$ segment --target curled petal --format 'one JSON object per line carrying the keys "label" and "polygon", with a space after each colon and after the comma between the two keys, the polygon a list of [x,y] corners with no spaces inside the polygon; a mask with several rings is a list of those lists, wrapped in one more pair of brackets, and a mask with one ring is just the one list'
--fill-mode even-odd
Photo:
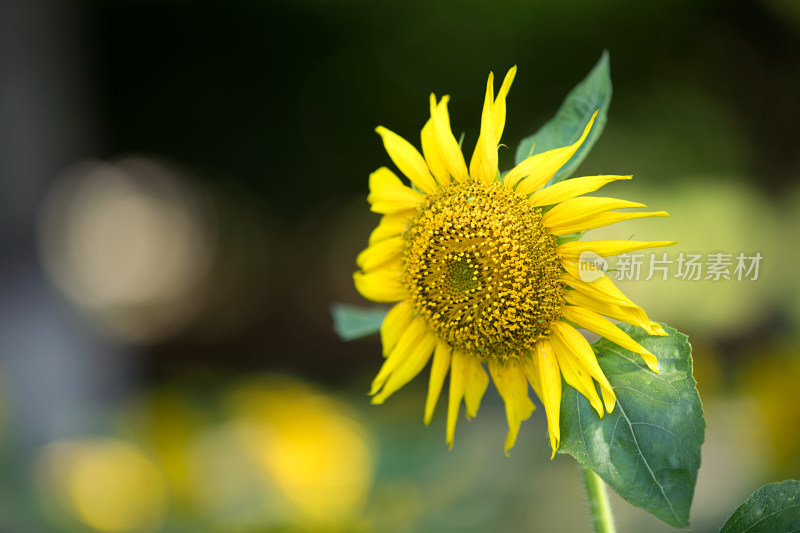
{"label": "curled petal", "polygon": [[509,359],[503,362],[497,359],[489,359],[489,368],[493,381],[504,402],[509,428],[504,447],[506,454],[514,446],[522,421],[530,417],[535,408],[528,395],[528,385],[523,370],[514,359]]}
{"label": "curled petal", "polygon": [[[613,389],[599,366],[595,355],[587,340],[571,326],[563,322],[557,321],[551,325],[551,343],[559,355],[566,355],[563,359],[571,358],[579,372],[585,372],[600,384],[606,409],[609,413],[613,410],[616,399]],[[559,357],[559,364],[563,358]]]}
{"label": "curled petal", "polygon": [[536,383],[535,389],[545,408],[548,422],[548,429],[552,451],[551,460],[554,456],[560,444],[560,408],[562,391],[561,374],[556,356],[549,341],[545,339],[537,343],[530,359],[521,359],[525,373],[532,385]]}
{"label": "curled petal", "polygon": [[545,185],[575,153],[587,137],[597,115],[597,110],[588,123],[579,139],[571,145],[534,155],[524,160],[505,175],[504,182],[509,189],[515,189],[517,193],[524,195],[531,194]]}

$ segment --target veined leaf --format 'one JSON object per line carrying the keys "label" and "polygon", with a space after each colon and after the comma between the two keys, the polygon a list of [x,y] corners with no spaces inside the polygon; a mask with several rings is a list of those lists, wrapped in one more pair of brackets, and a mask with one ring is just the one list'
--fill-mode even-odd
{"label": "veined leaf", "polygon": [[792,480],[767,484],[757,490],[737,508],[721,529],[720,533],[766,533],[800,531],[800,481]]}
{"label": "veined leaf", "polygon": [[685,528],[689,527],[689,513],[701,458],[700,449],[704,440],[705,424],[702,408],[692,373],[691,347],[686,336],[665,325],[668,337],[650,336],[638,327],[618,324],[633,339],[656,355],[661,373],[655,374],[647,368],[641,357],[603,338],[593,344],[600,366],[614,389],[618,400],[614,411],[600,419],[585,397],[569,386],[565,387],[562,397],[560,453],[568,453],[596,473],[625,500],[647,511],[674,527]]}

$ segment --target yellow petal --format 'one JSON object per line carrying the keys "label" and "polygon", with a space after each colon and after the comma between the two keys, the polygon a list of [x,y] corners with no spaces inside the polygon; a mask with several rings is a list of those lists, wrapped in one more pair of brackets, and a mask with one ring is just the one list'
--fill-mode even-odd
{"label": "yellow petal", "polygon": [[650,335],[662,335],[659,331],[651,326],[652,323],[644,311],[639,306],[618,306],[593,297],[578,290],[569,290],[565,292],[565,301],[570,304],[590,309],[601,315],[618,320],[622,322],[643,328]]}
{"label": "yellow petal", "polygon": [[373,397],[372,404],[381,404],[390,396],[409,382],[420,373],[430,359],[436,345],[436,336],[431,333],[426,333],[417,343],[400,364],[391,374],[379,393]]}
{"label": "yellow petal", "polygon": [[557,204],[564,201],[596,190],[609,182],[617,180],[627,180],[632,178],[632,176],[603,175],[599,176],[580,177],[565,180],[540,190],[531,195],[529,202],[533,207],[538,207]]}
{"label": "yellow petal", "polygon": [[446,429],[446,441],[448,449],[452,449],[455,429],[461,402],[464,396],[467,379],[467,369],[469,357],[454,349],[451,355],[451,367],[447,418]]}
{"label": "yellow petal", "polygon": [[608,240],[601,240],[597,241],[574,241],[563,244],[557,247],[556,251],[561,258],[569,260],[578,260],[580,254],[586,251],[590,251],[604,257],[613,256],[647,248],[651,248],[669,246],[677,244],[677,241],[630,241]]}
{"label": "yellow petal", "polygon": [[539,368],[542,391],[541,399],[546,409],[552,451],[551,460],[560,444],[560,405],[562,394],[562,388],[561,375],[557,360],[550,344],[546,341],[541,343],[538,349],[539,359]]}
{"label": "yellow petal", "polygon": [[579,326],[595,333],[617,344],[622,347],[635,353],[640,354],[652,371],[659,374],[657,361],[656,357],[649,351],[636,342],[623,331],[600,315],[588,309],[572,306],[565,306],[563,309],[563,317]]}
{"label": "yellow petal", "polygon": [[477,415],[481,400],[488,386],[489,379],[480,361],[476,358],[468,356],[466,364],[466,373],[465,375],[466,381],[464,393],[464,398],[466,410],[466,415],[468,419]]}
{"label": "yellow petal", "polygon": [[415,210],[407,210],[395,214],[382,216],[378,225],[371,233],[369,239],[369,244],[372,245],[385,239],[390,238],[403,233],[407,230],[410,218],[414,216],[416,212]]}
{"label": "yellow petal", "polygon": [[369,273],[359,272],[354,273],[353,277],[356,288],[359,293],[366,298],[373,301],[389,303],[404,300],[408,298],[409,294],[406,288],[402,285],[400,270],[380,269]]}
{"label": "yellow petal", "polygon": [[519,359],[522,368],[537,396],[542,397],[542,392],[539,368],[538,369],[539,361],[535,346],[532,353]]}
{"label": "yellow petal", "polygon": [[554,227],[570,225],[601,213],[616,209],[639,207],[644,207],[644,204],[611,198],[595,197],[579,197],[568,200],[556,205],[542,216],[542,224],[549,228]]}
{"label": "yellow petal", "polygon": [[611,412],[615,406],[611,399],[615,400],[613,389],[599,366],[595,355],[587,340],[571,326],[563,322],[557,321],[551,325],[551,343],[558,353],[571,353],[579,369],[585,371],[600,384],[607,412]]}
{"label": "yellow petal", "polygon": [[497,143],[501,140],[506,118],[506,99],[511,85],[514,79],[517,69],[516,64],[507,73],[493,105],[493,114],[494,136]]}
{"label": "yellow petal", "polygon": [[369,180],[370,193],[367,199],[371,206],[372,211],[384,214],[391,214],[415,208],[424,199],[424,195],[404,185],[401,181],[392,171],[385,167],[381,167],[371,174]]}
{"label": "yellow petal", "polygon": [[553,343],[553,351],[556,355],[559,367],[565,381],[574,388],[581,394],[588,399],[591,405],[595,410],[601,419],[605,415],[603,405],[597,392],[596,386],[590,375],[582,370],[576,359],[569,350],[565,351],[560,351],[561,345],[557,346]]}
{"label": "yellow petal", "polygon": [[532,359],[522,359],[525,371],[529,381],[538,383],[538,395],[545,408],[548,422],[548,428],[552,452],[551,460],[554,456],[560,444],[560,403],[562,392],[561,374],[556,357],[551,344],[548,340],[543,340],[537,343],[532,355]]}
{"label": "yellow petal", "polygon": [[534,155],[524,160],[505,175],[504,182],[509,189],[515,188],[519,194],[528,195],[543,187],[555,174],[574,154],[585,140],[598,113],[597,110],[588,123],[578,141],[571,145]]}
{"label": "yellow petal", "polygon": [[441,151],[434,135],[432,119],[429,119],[426,123],[421,132],[421,143],[425,159],[431,172],[440,185],[445,185],[450,182],[450,174]]}
{"label": "yellow petal", "polygon": [[628,220],[649,217],[665,217],[670,215],[663,210],[658,212],[619,213],[602,213],[586,219],[579,221],[572,225],[566,225],[548,228],[549,233],[556,236],[561,236],[588,230]]}
{"label": "yellow petal", "polygon": [[450,97],[445,95],[437,106],[435,96],[431,93],[430,102],[430,108],[434,137],[449,173],[458,181],[467,181],[469,176],[462,152],[458,143],[452,133],[447,106]]}
{"label": "yellow petal", "polygon": [[561,277],[563,282],[577,290],[595,299],[606,303],[623,307],[638,307],[626,296],[606,277],[600,278],[594,281],[586,283],[567,273],[563,273]]}
{"label": "yellow petal", "polygon": [[[590,283],[585,283],[574,278],[568,274],[563,274],[562,280],[576,290],[570,292],[576,292],[585,296],[584,300],[588,299],[588,303],[577,304],[592,309],[599,305],[605,305],[607,310],[611,310],[612,314],[596,309],[600,313],[627,323],[641,327],[647,331],[649,335],[667,336],[668,335],[659,324],[650,320],[642,309],[634,303],[617,288],[609,278],[605,277],[596,280]],[[613,313],[617,307],[620,311],[621,317]],[[569,296],[574,300],[578,298],[578,294]]]}
{"label": "yellow petal", "polygon": [[528,385],[523,370],[514,359],[508,359],[503,363],[494,358],[489,360],[489,368],[494,384],[504,401],[509,428],[504,447],[506,454],[514,446],[522,421],[530,417],[535,407],[528,395]]}
{"label": "yellow petal", "polygon": [[613,412],[617,400],[615,394],[611,388],[606,388],[601,385],[601,393],[606,410],[610,413]]}
{"label": "yellow petal", "polygon": [[445,379],[450,367],[451,353],[452,349],[445,341],[438,340],[434,353],[429,382],[428,392],[426,400],[424,415],[424,422],[426,425],[430,424]]}
{"label": "yellow petal", "polygon": [[422,155],[417,151],[415,147],[403,138],[395,133],[381,126],[376,128],[376,132],[381,136],[386,150],[392,160],[402,173],[407,176],[412,183],[420,190],[428,194],[433,193],[437,188],[436,182],[430,173],[426,162]]}
{"label": "yellow petal", "polygon": [[410,300],[406,300],[393,306],[389,311],[382,322],[380,332],[384,357],[388,356],[396,345],[398,340],[411,323],[414,313]]}
{"label": "yellow petal", "polygon": [[629,307],[638,308],[638,306],[627,297],[613,282],[609,277],[605,276],[599,278],[591,282],[582,282],[576,261],[562,260],[561,265],[567,272],[562,276],[562,280],[570,286],[598,300],[623,307]]}
{"label": "yellow petal", "polygon": [[427,334],[426,326],[423,319],[418,317],[411,322],[401,336],[389,355],[384,362],[379,372],[374,379],[371,386],[370,395],[376,394],[384,385],[389,377],[409,356],[416,348]]}
{"label": "yellow petal", "polygon": [[490,73],[487,85],[483,110],[482,114],[480,135],[470,164],[470,173],[473,178],[477,178],[485,184],[491,184],[497,173],[497,158],[498,156],[497,143],[493,121],[493,74]]}
{"label": "yellow petal", "polygon": [[358,255],[356,259],[356,263],[363,271],[368,272],[375,269],[388,262],[399,258],[402,253],[405,239],[401,236],[396,236],[376,243],[369,246]]}

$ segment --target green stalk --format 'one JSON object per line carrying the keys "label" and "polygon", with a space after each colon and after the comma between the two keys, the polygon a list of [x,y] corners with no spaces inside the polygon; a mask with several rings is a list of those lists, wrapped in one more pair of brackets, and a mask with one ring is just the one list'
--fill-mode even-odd
{"label": "green stalk", "polygon": [[613,516],[605,485],[599,476],[597,476],[591,469],[585,468],[583,470],[584,480],[594,527],[596,533],[616,533]]}

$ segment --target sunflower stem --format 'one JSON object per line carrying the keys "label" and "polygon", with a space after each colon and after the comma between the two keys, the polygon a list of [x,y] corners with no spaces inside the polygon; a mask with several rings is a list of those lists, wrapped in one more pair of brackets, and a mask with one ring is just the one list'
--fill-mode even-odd
{"label": "sunflower stem", "polygon": [[583,473],[586,490],[589,501],[593,524],[596,533],[615,533],[616,531],[610,504],[605,485],[599,476],[588,468],[584,468]]}

